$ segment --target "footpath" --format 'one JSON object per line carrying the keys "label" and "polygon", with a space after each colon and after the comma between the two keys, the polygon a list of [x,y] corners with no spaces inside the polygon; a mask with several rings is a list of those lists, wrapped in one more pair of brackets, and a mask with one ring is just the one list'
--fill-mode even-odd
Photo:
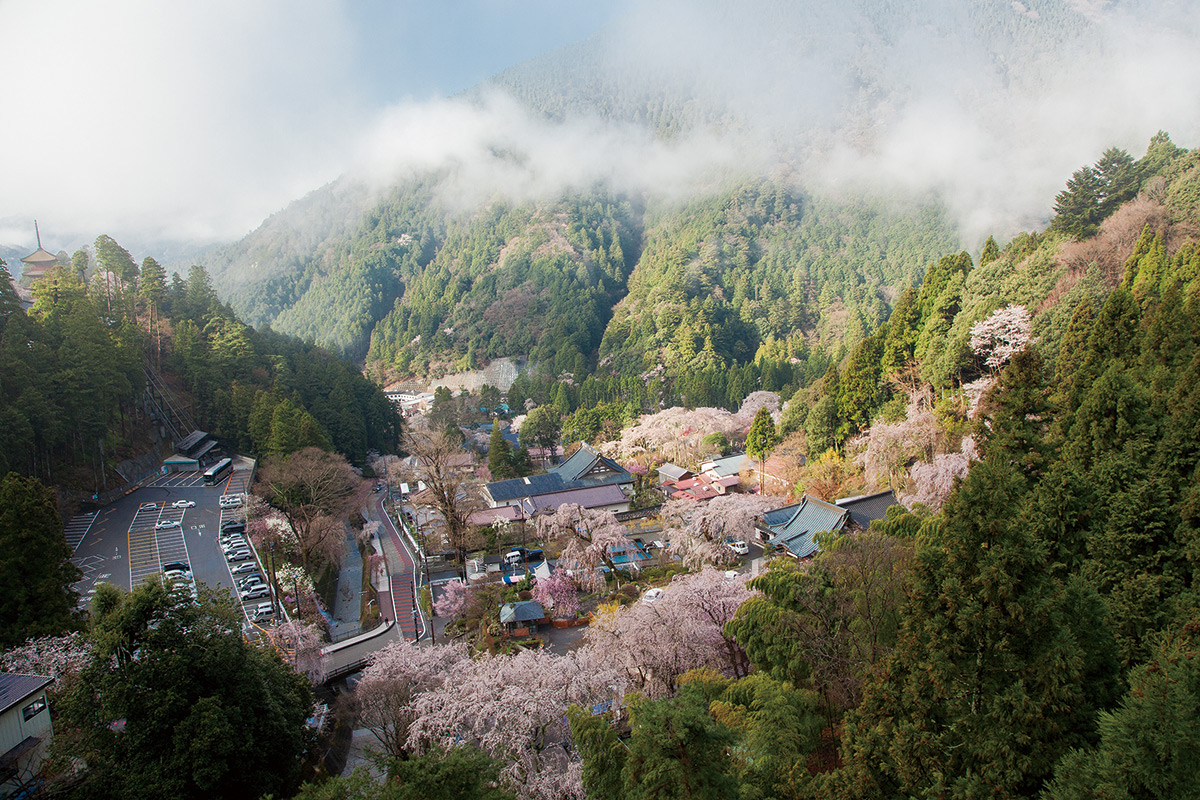
{"label": "footpath", "polygon": [[346,526],[346,540],[344,544],[344,553],[338,579],[338,590],[334,598],[332,617],[329,621],[331,637],[334,642],[361,632],[361,589],[364,564],[352,528]]}

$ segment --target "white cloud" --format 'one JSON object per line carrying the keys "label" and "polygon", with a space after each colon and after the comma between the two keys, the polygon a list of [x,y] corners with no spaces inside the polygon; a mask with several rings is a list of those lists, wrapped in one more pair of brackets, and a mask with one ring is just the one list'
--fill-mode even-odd
{"label": "white cloud", "polygon": [[5,67],[0,73],[0,94],[11,116],[0,132],[0,151],[6,160],[0,217],[39,217],[45,229],[99,232],[137,230],[141,235],[208,238],[238,235],[299,194],[337,175],[342,166],[341,155],[359,112],[342,67],[352,43],[336,6],[314,2],[211,0],[202,3],[120,0],[98,4],[65,0],[8,0],[0,5],[0,28],[6,40]]}
{"label": "white cloud", "polygon": [[[0,222],[40,218],[44,229],[193,239],[237,237],[298,196],[351,169],[381,185],[421,170],[446,169],[445,196],[466,205],[496,197],[535,198],[605,182],[630,191],[686,195],[728,170],[769,168],[785,157],[800,160],[803,180],[840,187],[855,184],[943,194],[962,226],[966,240],[1041,224],[1070,172],[1116,144],[1138,155],[1155,130],[1166,129],[1184,146],[1200,145],[1200,107],[1189,101],[1200,78],[1200,7],[1168,0],[1071,0],[1099,24],[1100,47],[1033,54],[1017,71],[1001,68],[966,28],[970,16],[957,0],[913,0],[913,9],[890,6],[882,20],[863,2],[727,3],[692,0],[634,4],[628,21],[613,30],[605,68],[615,83],[650,88],[669,86],[735,129],[705,128],[664,141],[642,127],[585,117],[554,123],[530,114],[504,95],[492,94],[475,103],[453,100],[410,102],[383,109],[367,106],[359,70],[365,58],[349,6],[291,0],[176,2],[121,0],[100,4],[63,0],[3,0],[0,11],[8,68],[0,71],[0,93],[11,116],[0,130]],[[1014,20],[1029,21],[1028,8],[1049,6],[1025,2],[1009,8]],[[864,87],[863,74],[881,85],[879,94]]]}
{"label": "white cloud", "polygon": [[500,197],[518,200],[542,199],[603,183],[621,190],[672,195],[699,188],[718,169],[749,166],[745,154],[738,151],[731,139],[703,129],[666,143],[644,127],[606,122],[592,116],[554,123],[531,114],[506,95],[493,91],[475,103],[458,100],[403,104],[388,110],[366,137],[358,157],[357,174],[382,187],[408,176],[439,170],[447,171],[442,187],[443,199],[454,206],[469,207]]}

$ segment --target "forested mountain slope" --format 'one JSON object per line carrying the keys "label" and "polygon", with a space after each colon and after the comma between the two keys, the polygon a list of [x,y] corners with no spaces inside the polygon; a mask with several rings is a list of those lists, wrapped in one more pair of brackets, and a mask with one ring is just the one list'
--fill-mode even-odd
{"label": "forested mountain slope", "polygon": [[107,235],[97,239],[97,261],[90,266],[87,252],[79,250],[71,268],[59,267],[34,285],[34,307],[23,310],[1,260],[0,264],[0,472],[14,471],[60,487],[91,492],[122,482],[114,467],[121,461],[151,451],[156,445],[155,425],[146,417],[142,395],[147,364],[161,373],[196,425],[224,439],[232,450],[260,455],[289,453],[310,444],[339,452],[362,464],[370,451],[390,451],[398,445],[400,419],[382,393],[352,365],[310,344],[247,326],[219,301],[204,268],[193,266],[186,281],[177,275],[169,285],[162,267],[149,257],[139,267],[128,253]]}
{"label": "forested mountain slope", "polygon": [[[1105,55],[1099,10],[1063,0],[956,4],[934,0],[794,4],[767,0],[753,4],[700,3],[689,20],[670,16],[671,4],[651,4],[591,40],[512,68],[455,100],[488,119],[492,94],[501,91],[538,119],[599,128],[611,139],[636,130],[660,144],[701,141],[745,156],[735,164],[716,162],[682,194],[622,172],[621,146],[576,154],[580,163],[613,158],[613,173],[531,197],[499,187],[465,204],[451,189],[475,178],[471,156],[412,171],[379,195],[346,178],[292,205],[242,241],[214,253],[208,261],[216,286],[249,321],[309,340],[358,360],[386,378],[425,377],[478,366],[497,356],[529,356],[535,368],[558,374],[603,371],[626,375],[747,364],[768,341],[775,356],[800,357],[814,348],[835,358],[889,315],[891,304],[929,261],[957,244],[955,222],[973,213],[959,196],[952,210],[938,193],[904,188],[911,175],[873,186],[863,174],[832,191],[820,174],[827,160],[851,159],[853,170],[896,169],[877,149],[900,146],[892,126],[945,136],[980,125],[1001,131],[1000,109],[1035,107],[1039,97]],[[519,129],[486,137],[484,174],[511,175],[537,183],[544,165],[531,155]],[[960,118],[962,108],[981,115],[974,123]]]}

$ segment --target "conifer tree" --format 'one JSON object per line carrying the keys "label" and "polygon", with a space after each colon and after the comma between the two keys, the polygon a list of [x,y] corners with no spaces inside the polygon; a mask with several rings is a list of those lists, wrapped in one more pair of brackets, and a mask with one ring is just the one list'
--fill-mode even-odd
{"label": "conifer tree", "polygon": [[999,247],[994,237],[989,235],[982,249],[979,262],[981,267],[993,261],[1000,256],[1001,252]]}
{"label": "conifer tree", "polygon": [[499,421],[494,421],[489,439],[488,456],[488,467],[493,480],[502,480],[517,476],[513,467],[511,447],[508,441],[503,436]]}
{"label": "conifer tree", "polygon": [[1193,622],[1184,632],[1167,638],[1157,649],[1152,660],[1132,672],[1130,689],[1118,708],[1099,717],[1100,743],[1096,748],[1074,750],[1062,759],[1055,771],[1055,778],[1044,794],[1044,800],[1133,800],[1138,797],[1159,800],[1200,797],[1200,655],[1196,643],[1197,626]]}
{"label": "conifer tree", "polygon": [[[1087,648],[1103,647],[1101,605],[1080,597],[1081,587],[1065,587],[1047,571],[1046,548],[1020,516],[1027,483],[1015,466],[995,457],[979,463],[946,505],[942,521],[924,525],[910,604],[902,623],[896,651],[864,693],[863,703],[848,717],[843,742],[844,766],[830,777],[827,788],[841,798],[914,796],[989,797],[1033,796],[1038,791],[1060,755],[1073,744],[1087,743],[1094,706],[1112,695],[1113,676],[1101,657]],[[1099,643],[1092,632],[1082,641],[1076,631],[1099,631]]]}

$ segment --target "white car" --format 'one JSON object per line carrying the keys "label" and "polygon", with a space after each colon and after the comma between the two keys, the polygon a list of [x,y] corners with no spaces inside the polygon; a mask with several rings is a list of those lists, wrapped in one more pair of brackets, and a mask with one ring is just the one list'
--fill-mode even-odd
{"label": "white car", "polygon": [[226,554],[226,558],[228,562],[246,561],[251,559],[252,555],[248,549],[243,549],[241,550],[235,550]]}
{"label": "white car", "polygon": [[264,603],[256,607],[251,618],[256,621],[272,616],[274,612],[272,605],[269,603]]}
{"label": "white car", "polygon": [[191,571],[175,570],[168,570],[163,573],[164,578],[165,578],[177,581],[190,581],[193,577]]}
{"label": "white car", "polygon": [[233,576],[241,575],[253,572],[257,572],[258,568],[256,564],[252,562],[246,562],[234,566],[230,571]]}
{"label": "white car", "polygon": [[221,508],[230,508],[242,505],[242,499],[241,495],[236,494],[234,495],[224,495],[220,497],[219,504]]}
{"label": "white car", "polygon": [[256,586],[240,591],[240,596],[243,601],[265,597],[269,595],[269,588],[265,585]]}
{"label": "white car", "polygon": [[648,590],[644,593],[643,598],[646,602],[654,602],[662,598],[664,591],[661,587],[655,587]]}
{"label": "white car", "polygon": [[180,526],[180,520],[161,520],[155,524],[156,529],[168,529]]}
{"label": "white car", "polygon": [[747,555],[749,551],[746,541],[739,540],[735,541],[727,542],[727,546],[734,552],[739,555]]}
{"label": "white car", "polygon": [[178,500],[172,503],[173,508],[181,509],[192,508],[197,504],[193,501],[187,500]]}
{"label": "white car", "polygon": [[138,510],[141,511],[158,510],[158,504],[153,502],[147,502],[140,505]]}

